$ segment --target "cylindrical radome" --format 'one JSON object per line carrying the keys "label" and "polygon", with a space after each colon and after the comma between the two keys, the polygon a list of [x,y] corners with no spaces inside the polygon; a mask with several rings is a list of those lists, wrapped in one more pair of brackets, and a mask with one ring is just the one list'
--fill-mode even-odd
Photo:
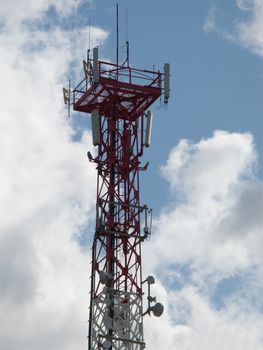
{"label": "cylindrical radome", "polygon": [[91,114],[92,129],[92,133],[93,145],[96,146],[100,144],[100,118],[99,111],[98,109],[94,109]]}
{"label": "cylindrical radome", "polygon": [[93,81],[94,83],[98,83],[99,77],[99,70],[98,53],[98,47],[94,47],[96,48],[93,48]]}
{"label": "cylindrical radome", "polygon": [[145,146],[148,147],[150,146],[151,137],[152,125],[152,121],[153,115],[151,111],[149,109],[147,112],[147,120],[146,127],[145,142]]}
{"label": "cylindrical radome", "polygon": [[165,63],[164,66],[164,102],[167,103],[170,95],[170,65],[169,63]]}

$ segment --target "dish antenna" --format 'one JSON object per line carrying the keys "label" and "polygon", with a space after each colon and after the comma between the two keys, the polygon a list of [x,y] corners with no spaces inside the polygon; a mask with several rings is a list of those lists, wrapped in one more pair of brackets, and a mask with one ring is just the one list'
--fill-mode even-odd
{"label": "dish antenna", "polygon": [[158,302],[154,304],[156,305],[151,306],[152,301],[153,302],[156,302],[156,297],[152,297],[151,295],[150,286],[155,283],[155,280],[153,276],[148,276],[148,277],[143,283],[147,282],[148,286],[148,294],[147,298],[148,302],[148,307],[146,311],[143,315],[149,314],[150,316],[152,312],[154,316],[159,317],[163,314],[164,308],[163,304],[162,304]]}
{"label": "dish antenna", "polygon": [[159,317],[163,314],[164,308],[164,306],[160,303],[156,303],[156,304],[148,309],[149,312],[153,312],[154,316]]}
{"label": "dish antenna", "polygon": [[109,282],[113,280],[113,276],[109,273],[107,273],[103,271],[99,271],[99,277],[101,284],[107,285]]}
{"label": "dish antenna", "polygon": [[103,350],[107,350],[111,348],[110,347],[112,346],[112,343],[108,340],[106,340],[102,345]]}

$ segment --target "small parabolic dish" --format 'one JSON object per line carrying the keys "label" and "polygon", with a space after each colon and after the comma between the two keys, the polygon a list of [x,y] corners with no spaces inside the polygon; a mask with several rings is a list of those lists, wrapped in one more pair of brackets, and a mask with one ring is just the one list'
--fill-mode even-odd
{"label": "small parabolic dish", "polygon": [[159,317],[163,314],[164,308],[164,307],[161,303],[157,303],[152,307],[149,309],[153,312],[154,316]]}

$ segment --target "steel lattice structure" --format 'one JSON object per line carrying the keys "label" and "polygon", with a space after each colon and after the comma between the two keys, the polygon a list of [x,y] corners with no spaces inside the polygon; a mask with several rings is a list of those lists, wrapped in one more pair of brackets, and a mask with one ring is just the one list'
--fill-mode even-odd
{"label": "steel lattice structure", "polygon": [[[145,130],[147,122],[147,109],[168,89],[165,85],[165,73],[135,69],[128,66],[127,62],[121,65],[98,61],[98,51],[96,47],[93,51],[93,58],[83,62],[85,77],[76,87],[73,91],[63,89],[66,102],[71,103],[69,96],[73,95],[73,110],[92,114],[93,142],[98,148],[97,155],[93,157],[88,151],[89,160],[97,164],[97,174],[96,226],[92,250],[92,264],[89,327],[89,350],[109,349],[116,350],[142,350],[145,346],[143,335],[143,304],[141,243],[150,235],[151,212],[146,205],[141,206],[140,199],[139,172],[147,169],[147,164],[142,166],[141,161],[146,143],[145,138]],[[144,228],[140,228],[143,222]]]}

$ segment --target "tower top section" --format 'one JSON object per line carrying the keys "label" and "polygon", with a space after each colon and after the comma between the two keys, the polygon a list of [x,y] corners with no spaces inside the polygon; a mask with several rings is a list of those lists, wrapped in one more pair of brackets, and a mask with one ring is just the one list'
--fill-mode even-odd
{"label": "tower top section", "polygon": [[[170,76],[170,68],[168,63],[164,64],[164,72],[151,70],[143,70],[131,67],[127,64],[127,60],[122,64],[107,62],[99,60],[98,46],[93,49],[93,56],[83,60],[83,65],[84,77],[78,85],[73,90],[68,92],[68,101],[73,104],[73,109],[82,112],[90,113],[95,109],[107,114],[107,110],[110,106],[109,101],[117,103],[121,111],[120,115],[122,119],[126,119],[130,120],[141,114],[151,106],[159,97],[163,96],[163,102],[166,106],[169,98],[170,88],[169,80]],[[71,93],[73,99],[69,98]]]}

